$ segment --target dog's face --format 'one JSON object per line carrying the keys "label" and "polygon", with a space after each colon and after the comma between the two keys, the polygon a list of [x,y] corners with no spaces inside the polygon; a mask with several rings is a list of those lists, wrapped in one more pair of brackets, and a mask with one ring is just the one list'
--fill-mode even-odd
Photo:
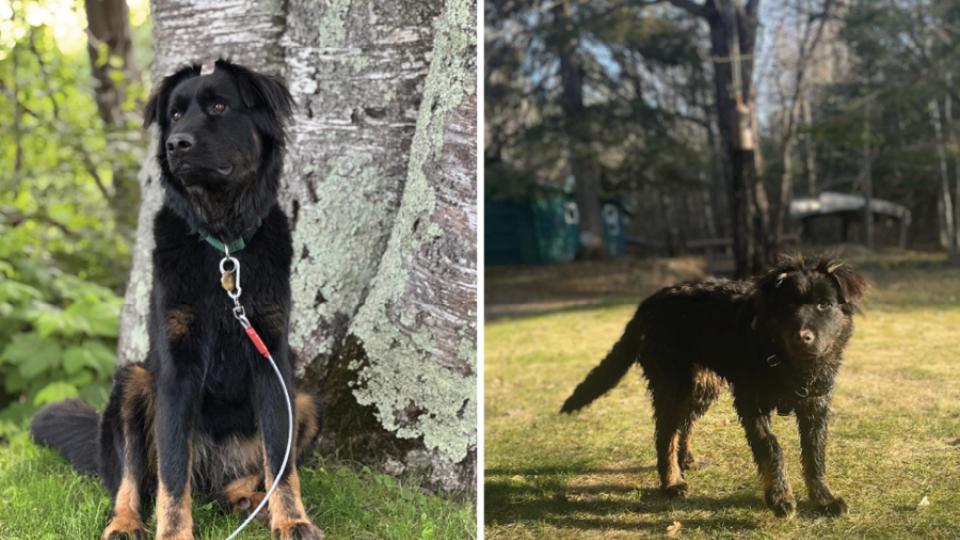
{"label": "dog's face", "polygon": [[852,315],[859,310],[859,305],[868,287],[867,281],[845,264],[824,258],[816,261],[788,259],[758,280],[756,288],[757,323],[792,360],[814,362],[841,350],[852,333]]}
{"label": "dog's face", "polygon": [[283,121],[290,113],[291,99],[287,90],[279,79],[255,72],[219,59],[213,73],[201,76],[199,65],[184,68],[163,80],[148,104],[145,113],[145,124],[158,123],[160,128],[158,156],[164,175],[182,188],[208,190],[250,183],[256,180],[259,169],[283,143]]}

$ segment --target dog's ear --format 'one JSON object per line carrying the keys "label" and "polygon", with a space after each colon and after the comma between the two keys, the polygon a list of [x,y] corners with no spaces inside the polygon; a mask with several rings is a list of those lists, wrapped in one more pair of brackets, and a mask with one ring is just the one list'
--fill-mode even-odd
{"label": "dog's ear", "polygon": [[281,78],[276,76],[258,73],[239,65],[233,64],[224,59],[218,59],[215,64],[217,69],[222,69],[229,72],[235,77],[241,97],[246,107],[251,108],[263,107],[272,114],[281,122],[289,117],[292,112],[293,99],[287,87]]}
{"label": "dog's ear", "polygon": [[199,76],[201,71],[201,66],[197,64],[180,68],[179,70],[163,79],[149,99],[144,109],[144,128],[156,122],[160,122],[166,109],[169,101],[170,94],[173,90],[181,81],[194,76]]}
{"label": "dog's ear", "polygon": [[851,305],[856,311],[871,287],[870,282],[863,276],[857,272],[849,265],[840,261],[830,260],[823,260],[817,266],[818,270],[826,274],[832,278],[837,285],[840,296],[841,303]]}
{"label": "dog's ear", "polygon": [[757,317],[762,317],[768,310],[768,302],[775,292],[789,276],[793,269],[785,266],[778,266],[761,275],[754,280],[751,297],[752,299],[751,303],[755,316],[752,325],[756,329]]}

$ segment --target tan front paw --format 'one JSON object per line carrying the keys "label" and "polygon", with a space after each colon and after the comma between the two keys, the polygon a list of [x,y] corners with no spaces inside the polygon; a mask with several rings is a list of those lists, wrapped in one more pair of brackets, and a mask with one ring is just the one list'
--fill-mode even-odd
{"label": "tan front paw", "polygon": [[314,524],[307,519],[298,519],[296,520],[278,521],[272,524],[272,533],[274,540],[323,540],[323,533]]}
{"label": "tan front paw", "polygon": [[138,518],[130,517],[121,517],[119,516],[114,518],[104,530],[101,536],[101,540],[146,540],[147,537],[143,525]]}

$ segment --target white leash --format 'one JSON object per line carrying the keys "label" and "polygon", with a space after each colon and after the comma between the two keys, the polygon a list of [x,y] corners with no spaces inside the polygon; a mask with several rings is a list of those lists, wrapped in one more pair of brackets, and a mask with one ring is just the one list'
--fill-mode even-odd
{"label": "white leash", "polygon": [[[225,247],[225,256],[220,260],[221,283],[234,303],[233,314],[243,328],[250,340],[262,356],[268,360],[281,386],[288,414],[288,429],[286,450],[281,466],[265,496],[242,523],[225,540],[233,540],[257,515],[268,503],[270,498],[277,488],[287,468],[292,448],[294,423],[293,409],[288,390],[280,370],[266,346],[246,316],[244,309],[239,300],[242,290],[240,284],[240,268],[239,261],[229,253],[229,249]],[[265,469],[270,466],[270,459],[268,454],[265,460]],[[233,264],[231,270],[226,267],[227,263]]]}

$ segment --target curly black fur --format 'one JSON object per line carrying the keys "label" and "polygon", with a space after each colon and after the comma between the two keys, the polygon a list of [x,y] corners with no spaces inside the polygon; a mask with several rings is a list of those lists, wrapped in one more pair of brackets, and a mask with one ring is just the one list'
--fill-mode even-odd
{"label": "curly black fur", "polygon": [[795,413],[800,434],[802,462],[810,499],[817,509],[833,515],[846,512],[846,503],[829,490],[824,478],[827,423],[831,395],[843,351],[853,331],[853,319],[870,285],[846,263],[829,258],[806,259],[791,255],[754,281],[693,282],[665,288],[643,301],[618,342],[598,366],[593,369],[563,405],[561,411],[568,414],[585,406],[615,386],[636,360],[641,364],[653,401],[659,474],[662,488],[669,495],[683,496],[687,488],[683,473],[695,463],[690,445],[693,424],[718,396],[725,382],[731,386],[737,410],[764,484],[766,504],[780,517],[794,514],[796,503],[783,469],[782,453],[770,425],[770,412]]}

